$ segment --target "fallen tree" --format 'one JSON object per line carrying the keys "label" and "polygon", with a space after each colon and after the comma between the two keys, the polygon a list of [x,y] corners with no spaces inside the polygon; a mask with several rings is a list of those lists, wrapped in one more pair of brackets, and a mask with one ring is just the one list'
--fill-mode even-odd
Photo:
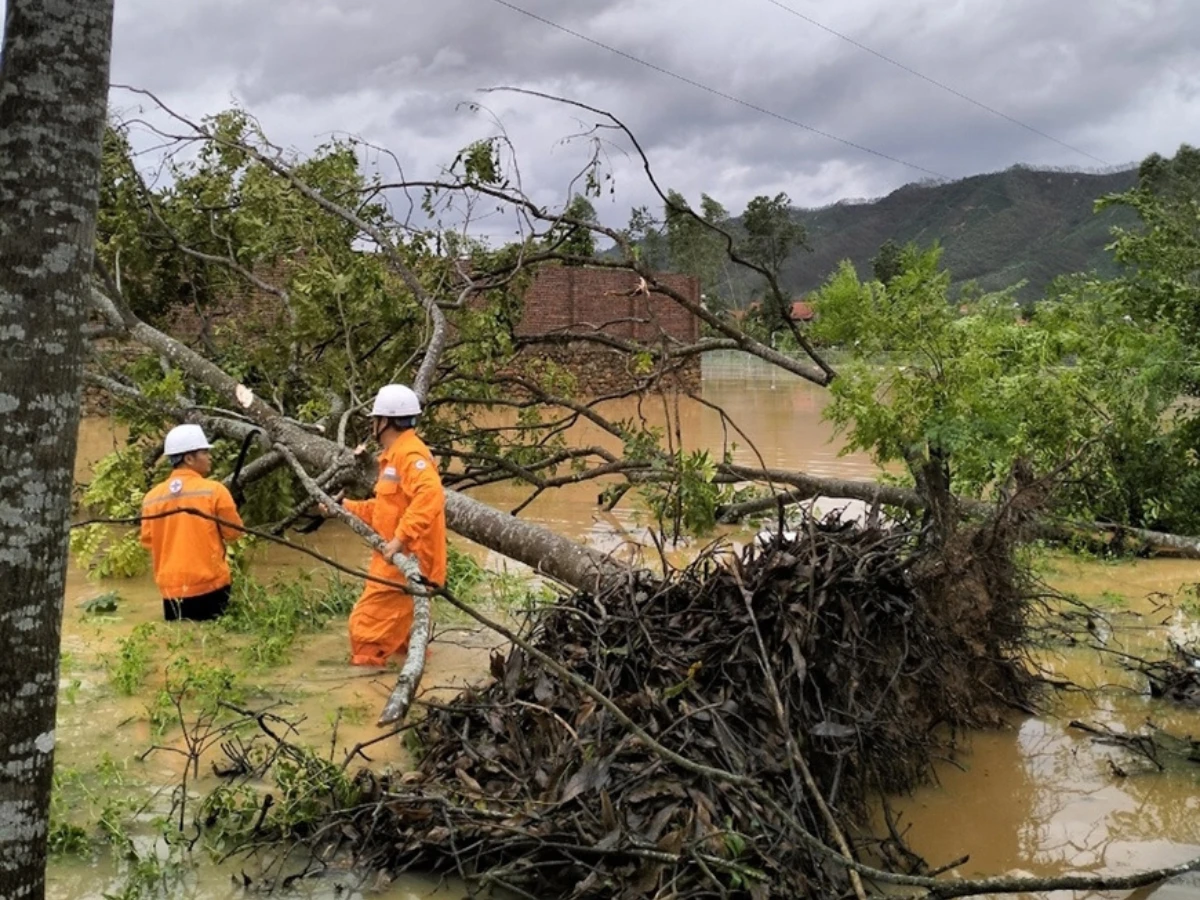
{"label": "fallen tree", "polygon": [[[910,469],[916,489],[833,483],[786,471],[734,465],[731,452],[686,454],[671,400],[660,395],[668,427],[607,418],[601,404],[613,398],[655,396],[680,360],[733,347],[818,385],[838,384],[835,373],[796,323],[788,323],[803,357],[785,356],[657,278],[626,231],[533,204],[503,162],[504,137],[468,147],[450,172],[428,180],[365,179],[352,146],[339,145],[304,162],[284,156],[243,113],[198,123],[161,108],[179,132],[159,130],[165,140],[205,146],[199,163],[177,169],[171,190],[152,190],[119,139],[110,148],[118,169],[96,291],[96,339],[123,342],[95,354],[91,379],[141,415],[135,441],[157,421],[193,419],[236,442],[257,434],[260,447],[240,480],[278,523],[341,488],[370,491],[375,468],[355,440],[365,432],[357,415],[374,385],[402,377],[416,386],[428,412],[422,427],[444,466],[451,529],[577,591],[527,638],[503,631],[517,645],[492,686],[425,720],[433,796],[390,786],[344,816],[395,815],[386,838],[413,840],[414,865],[461,866],[456,843],[447,857],[430,817],[451,815],[496,865],[524,877],[547,877],[524,862],[532,828],[540,865],[577,873],[579,847],[591,846],[589,868],[617,880],[679,873],[695,892],[846,889],[864,896],[863,876],[951,897],[985,889],[864,867],[851,844],[867,792],[910,784],[928,768],[928,749],[901,725],[944,723],[960,727],[996,721],[1000,706],[1024,704],[1027,687],[1019,662],[1026,606],[1008,549],[1043,504],[1065,452],[1061,440],[1038,460],[1050,476],[1032,477],[1026,460],[996,453],[973,475],[1001,482],[999,509],[956,497],[952,449],[938,435],[878,433]],[[926,526],[902,533],[854,533],[848,558],[835,533],[816,532],[720,571],[690,570],[675,580],[632,570],[548,530],[472,499],[467,491],[508,479],[530,485],[531,496],[589,479],[606,486],[605,505],[640,489],[663,529],[688,521],[701,531],[742,481],[847,496],[929,514]],[[677,305],[702,321],[711,334],[686,345],[662,331],[653,342],[614,341],[601,324],[568,337],[638,358],[636,385],[610,397],[579,398],[569,378],[537,361],[516,365],[512,324],[525,282],[537,266],[586,264],[627,269],[642,296]],[[673,789],[641,799],[656,804],[648,823],[630,797],[613,853],[581,798],[603,789],[590,757],[558,732],[584,734],[617,767],[660,765],[688,798],[672,810]],[[473,707],[478,700],[518,716],[533,736],[498,773],[455,729],[495,729],[493,718]],[[277,316],[257,342],[245,326],[221,334],[208,308],[247,283]],[[420,684],[431,586],[416,590],[418,626],[384,721],[402,719]],[[486,201],[511,211],[524,239],[498,252],[471,240],[475,206]],[[378,198],[418,191],[430,218],[465,206],[460,232],[414,225]],[[675,647],[659,669],[630,668],[619,656],[657,643],[640,626],[662,606],[670,611],[661,636]],[[756,671],[763,691],[734,709],[679,708],[689,697],[751,683]],[[756,271],[782,308],[777,273],[741,255],[736,238],[685,209],[670,207],[725,239],[728,255]],[[897,636],[915,639],[929,666],[942,659],[962,664],[958,682],[932,685]],[[545,834],[533,818],[509,822],[516,806],[530,802],[560,804],[564,816]],[[647,828],[665,809],[659,839],[687,824],[679,847],[654,849],[624,839]],[[566,434],[584,421],[620,442],[621,450],[572,445]],[[747,715],[774,752],[720,743]],[[828,711],[852,699],[857,712],[854,752],[840,752],[846,726]],[[782,616],[782,634],[829,637],[817,647],[795,649],[758,624]],[[846,679],[808,668],[841,665],[836,636],[847,641],[857,667]],[[724,841],[722,815],[738,821],[729,836],[753,840],[748,868]],[[601,257],[577,249],[581,232],[611,240],[617,255]],[[887,734],[903,751],[888,770],[868,753]],[[498,804],[465,810],[466,794],[447,792],[450,777]],[[190,331],[179,323],[185,282],[200,322]],[[580,786],[569,799],[538,779],[541,764],[554,768],[554,787]],[[1032,890],[1046,882],[987,882],[993,892]],[[1063,887],[1125,885],[1120,879],[1064,879]],[[595,152],[579,174],[588,186],[601,181]],[[923,623],[919,633],[883,629],[908,615]],[[892,699],[913,721],[898,724],[887,710]],[[913,290],[936,277],[914,268]],[[588,110],[633,140],[612,116]],[[875,606],[855,607],[864,588]]]}
{"label": "fallen tree", "polygon": [[[202,143],[201,162],[180,165],[170,190],[154,190],[144,179],[120,130],[109,136],[111,178],[96,290],[97,339],[135,341],[148,354],[135,366],[124,349],[97,351],[89,378],[150,422],[190,418],[236,441],[257,432],[261,454],[244,469],[242,486],[266,479],[292,508],[273,510],[280,522],[341,487],[369,491],[374,475],[370,461],[354,447],[366,388],[405,371],[427,406],[426,438],[446,463],[448,524],[454,531],[572,587],[592,591],[629,574],[602,555],[470,498],[466,491],[508,479],[531,485],[525,504],[545,491],[588,480],[607,482],[603,503],[609,508],[639,488],[662,528],[700,530],[716,520],[819,495],[859,499],[927,516],[933,543],[948,542],[964,518],[992,516],[991,506],[953,490],[997,483],[1002,502],[1060,475],[1098,441],[1086,428],[1104,430],[1110,417],[1102,410],[1068,429],[1066,418],[1105,400],[1108,370],[1093,384],[1090,366],[1061,367],[1061,357],[1086,349],[1094,310],[1064,312],[1055,355],[1042,351],[1047,337],[1013,325],[999,298],[983,298],[978,316],[960,321],[948,312],[936,256],[908,251],[890,284],[866,287],[842,272],[818,298],[826,337],[914,342],[911,348],[935,361],[963,357],[980,371],[951,379],[943,364],[898,367],[887,387],[903,400],[904,415],[889,419],[877,377],[854,367],[841,380],[794,321],[787,324],[806,360],[787,358],[655,277],[626,231],[605,226],[572,206],[566,212],[540,208],[524,194],[504,136],[473,145],[439,178],[392,181],[363,175],[353,144],[336,144],[309,160],[292,159],[271,145],[253,120],[239,111],[195,123],[139,90],[167,121],[155,135],[181,147]],[[803,379],[834,386],[834,421],[847,428],[856,409],[851,441],[872,448],[881,462],[902,457],[915,488],[831,479],[733,462],[729,450],[686,455],[667,401],[664,430],[636,421],[613,421],[602,412],[605,401],[657,391],[680,359],[734,346]],[[696,315],[714,334],[687,346],[661,331],[658,345],[614,339],[603,324],[544,337],[596,344],[646,360],[645,377],[627,391],[606,397],[578,398],[559,372],[514,364],[513,317],[519,313],[521,289],[537,266],[581,264],[624,267],[639,279],[638,291]],[[1041,378],[1034,404],[1066,392],[1072,399],[1048,410],[1045,442],[1015,443],[1008,421],[976,434],[975,418],[997,417],[997,397],[977,395],[995,374],[995,347],[1007,348],[1006,365],[1033,358],[1002,399],[1015,403]],[[239,286],[250,286],[282,316],[279,338],[248,347],[237,331],[222,340],[211,328],[204,309]],[[671,215],[687,217],[723,244],[731,261],[755,271],[778,304],[784,305],[776,271],[756,261],[729,232],[697,216],[660,188],[634,135],[607,112],[572,103],[627,138]],[[148,322],[135,308],[169,311],[180,303],[152,293],[181,283],[163,259],[182,260],[189,271],[203,328],[187,342]],[[513,215],[524,241],[495,253],[470,242],[474,211],[480,202],[495,203]],[[440,223],[422,230],[377,200],[389,193],[423,191],[425,212],[440,216],[464,206],[457,232]],[[1046,519],[1039,527],[1042,536],[1107,529],[1200,555],[1198,540],[1097,523],[1079,526]],[[570,444],[566,432],[583,421],[622,442],[623,452]],[[581,255],[580,234],[611,240],[615,255]],[[604,178],[595,148],[577,176],[590,189]],[[736,490],[743,484],[766,484],[771,496],[742,501]],[[477,419],[474,410],[515,416],[499,425]],[[398,309],[396,321],[377,321],[379,307]],[[432,237],[455,253],[427,252]],[[1035,478],[1026,451],[1049,473]],[[870,299],[874,290],[889,292],[888,305]]]}
{"label": "fallen tree", "polygon": [[[818,476],[800,472],[725,464],[718,468],[724,474],[739,481],[766,482],[773,485],[788,486],[790,490],[716,508],[716,518],[724,524],[734,524],[748,517],[774,512],[783,507],[820,498],[832,500],[855,500],[871,506],[891,507],[911,513],[921,513],[928,503],[917,490],[876,482]],[[1044,539],[1065,541],[1102,534],[1110,535],[1114,548],[1122,549],[1127,541],[1134,541],[1146,548],[1164,550],[1185,558],[1200,559],[1200,537],[1172,534],[1114,523],[1057,520],[1051,515],[1044,515],[1033,527],[1034,536]],[[994,513],[996,505],[970,498],[956,497],[955,503],[964,515],[980,518]]]}
{"label": "fallen tree", "polygon": [[[963,616],[982,596],[938,586],[944,578],[964,589],[964,569],[925,570],[913,533],[859,529],[832,521],[802,527],[798,540],[745,551],[729,565],[703,557],[673,578],[654,587],[575,595],[532,623],[530,641],[538,656],[518,646],[505,658],[493,657],[492,684],[430,711],[416,732],[421,745],[420,779],[400,791],[381,786],[369,797],[388,817],[388,846],[361,848],[389,871],[412,865],[450,872],[466,866],[486,883],[515,886],[534,896],[653,896],[667,885],[680,897],[703,896],[727,888],[758,897],[826,896],[864,889],[853,870],[832,869],[803,833],[852,857],[848,837],[860,834],[870,794],[905,789],[927,776],[935,726],[966,727],[995,722],[1009,704],[1025,705],[1031,683],[1013,650],[990,643],[998,635],[1019,639],[1025,606],[1016,585],[978,584],[994,606]],[[581,682],[598,688],[672,756],[628,735],[628,727],[577,687]],[[576,679],[559,678],[546,659],[559,661]],[[432,816],[431,802],[454,812]],[[982,618],[990,630],[980,643]],[[508,816],[497,829],[494,813]],[[474,846],[465,856],[451,848]]]}
{"label": "fallen tree", "polygon": [[[775,351],[655,277],[625,233],[594,221],[537,207],[499,171],[501,140],[471,147],[463,167],[440,180],[385,184],[363,179],[347,146],[338,145],[310,164],[284,158],[248,117],[238,112],[197,123],[169,109],[143,90],[133,93],[148,98],[182,134],[159,130],[159,137],[185,146],[199,140],[210,155],[194,168],[176,168],[172,190],[158,193],[147,184],[123,132],[110,134],[108,163],[115,172],[106,233],[94,300],[102,321],[93,332],[104,341],[132,339],[161,363],[161,372],[131,379],[123,351],[97,355],[90,381],[144,414],[201,421],[217,435],[240,439],[257,431],[263,450],[239,479],[243,487],[289,464],[305,491],[299,506],[345,487],[367,492],[375,478],[369,461],[349,449],[369,362],[379,372],[418,361],[409,379],[429,411],[450,399],[457,408],[516,406],[497,389],[507,382],[522,391],[521,408],[558,406],[568,418],[530,429],[535,437],[523,442],[520,426],[509,430],[511,444],[495,450],[494,429],[469,428],[437,434],[441,420],[427,426],[436,451],[465,462],[468,487],[518,475],[544,488],[617,473],[632,477],[665,458],[647,431],[608,422],[588,403],[548,394],[545,381],[510,372],[507,359],[477,358],[479,344],[492,344],[497,335],[471,319],[475,305],[498,294],[502,312],[516,281],[536,264],[588,264],[626,267],[639,278],[643,293],[680,305],[723,336],[684,346],[669,338],[661,346],[618,347],[651,355],[652,368],[636,392],[655,387],[681,359],[722,348],[738,347],[795,374],[823,383],[834,371],[809,348],[813,364],[803,364]],[[276,202],[270,219],[299,215],[320,221],[318,240],[306,246],[314,273],[340,279],[356,273],[399,288],[424,319],[418,341],[388,333],[357,359],[345,288],[334,287],[331,306],[307,309],[319,288],[290,272],[292,284],[279,284],[279,271],[261,274],[239,245],[248,222],[262,223],[251,201],[252,187]],[[219,349],[205,324],[199,339],[207,354],[145,321],[134,308],[158,309],[171,303],[146,294],[163,280],[155,252],[180,255],[211,291],[246,282],[281,308],[288,339],[250,355],[259,378],[236,380],[214,362],[241,342]],[[383,192],[425,190],[428,198],[489,198],[509,207],[531,231],[516,255],[473,253],[467,266],[439,255],[422,255],[417,242],[403,240],[407,226],[369,200]],[[457,533],[530,566],[534,571],[578,588],[595,589],[630,574],[601,555],[451,491],[447,498],[447,523]],[[599,448],[562,449],[561,433],[581,417],[644,447],[638,458],[618,460]],[[621,260],[577,257],[569,237],[580,229],[607,237],[622,250]],[[288,405],[300,406],[316,393],[331,397],[323,423],[304,422],[286,413]],[[335,365],[331,382],[309,376],[310,366],[343,341],[349,373]],[[419,597],[410,659],[421,659],[428,621],[427,598]],[[342,331],[323,341],[305,334],[305,317],[327,315]],[[154,382],[173,371],[183,375],[175,397],[164,403]],[[137,243],[150,260],[140,271],[122,265],[122,251]],[[758,271],[781,297],[775,273],[738,256],[731,238],[728,250],[737,261]],[[419,663],[402,675],[398,693],[410,697],[420,677]],[[602,325],[571,338],[583,342],[611,343]],[[214,183],[231,193],[228,205],[213,207]],[[375,252],[365,255],[350,248],[356,240],[369,241]],[[582,170],[594,181],[598,163],[595,151]],[[269,261],[268,233],[252,251]],[[396,351],[376,365],[378,348],[394,343]],[[573,463],[571,476],[553,476],[562,463]],[[532,464],[515,460],[532,449],[538,457]],[[489,452],[462,452],[463,445],[485,445]],[[295,229],[279,233],[279,240],[296,241]],[[430,392],[435,382],[448,396],[439,399]],[[191,196],[181,213],[171,204]]]}
{"label": "fallen tree", "polygon": [[[934,552],[911,530],[805,520],[796,537],[725,558],[707,554],[665,580],[574,593],[514,631],[442,591],[447,601],[512,642],[509,652],[493,654],[489,680],[446,703],[424,701],[427,716],[407,728],[421,763],[400,778],[361,770],[349,783],[330,776],[329,766],[283,740],[274,715],[257,740],[230,746],[229,787],[201,811],[232,853],[256,856],[267,873],[300,842],[312,855],[306,874],[360,867],[383,872],[437,871],[528,897],[651,897],[669,889],[677,897],[864,897],[889,884],[932,898],[1061,890],[1120,890],[1153,884],[1200,867],[1200,859],[1137,874],[967,880],[940,877],[894,837],[881,843],[864,828],[866,805],[876,792],[904,790],[928,776],[933,755],[952,751],[956,729],[983,726],[1028,703],[1033,681],[1020,656],[1031,603],[1005,548],[1026,516],[1018,507]],[[314,798],[311,821],[275,813],[269,798],[230,803],[249,784],[272,784],[274,760],[312,768],[330,788]],[[898,849],[916,868],[895,872],[862,861]],[[342,765],[343,773],[359,754],[356,746]]]}

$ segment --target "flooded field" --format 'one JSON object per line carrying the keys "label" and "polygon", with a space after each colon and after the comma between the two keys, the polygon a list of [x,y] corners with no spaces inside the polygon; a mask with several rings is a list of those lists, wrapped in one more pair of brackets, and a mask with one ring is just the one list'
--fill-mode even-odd
{"label": "flooded field", "polygon": [[[969,855],[957,871],[962,874],[1120,872],[1178,862],[1200,852],[1200,764],[1170,764],[1162,772],[1120,750],[1096,744],[1069,721],[1135,731],[1148,721],[1181,734],[1200,734],[1200,716],[1148,698],[1143,681],[1090,650],[1048,651],[1040,660],[1049,672],[1098,692],[1057,692],[1046,697],[1045,714],[1013,719],[1010,728],[967,736],[961,756],[938,766],[937,782],[891,802],[912,848],[935,866]],[[209,626],[165,626],[156,592],[147,578],[94,582],[72,568],[65,615],[58,766],[101,794],[106,788],[144,797],[147,810],[162,807],[180,774],[179,732],[161,728],[151,709],[171,642],[200,658],[239,666],[248,658],[245,642]],[[872,462],[860,455],[841,457],[821,416],[822,392],[795,379],[760,377],[753,371],[722,371],[706,379],[705,399],[730,411],[750,441],[729,431],[713,411],[692,404],[678,411],[686,445],[719,450],[734,442],[738,461],[801,469],[818,474],[867,479],[876,474]],[[248,702],[285,702],[303,740],[341,760],[347,749],[378,734],[373,720],[391,687],[392,674],[363,674],[348,667],[344,618],[334,618],[318,633],[301,636],[283,660],[247,673]],[[1116,647],[1156,654],[1169,637],[1196,637],[1197,607],[1184,602],[1183,589],[1200,581],[1200,563],[1175,560],[1137,561],[1111,565],[1054,555],[1041,561],[1048,582],[1097,606],[1106,619],[1097,625]],[[646,522],[636,506],[621,505],[611,515],[597,512],[597,484],[582,484],[540,497],[522,514],[573,538],[623,554],[636,555]],[[442,614],[425,681],[434,696],[450,696],[466,681],[482,677],[494,639],[456,617]],[[96,862],[58,854],[50,866],[50,896],[73,900],[116,891],[121,880],[103,853]],[[368,881],[345,892],[332,880],[323,879],[289,888],[286,897],[325,898],[354,896],[354,890],[387,900],[465,896],[457,885],[409,878],[384,887]],[[231,897],[239,867],[208,864],[182,880],[173,896]],[[303,541],[346,565],[365,567],[368,552],[354,535],[330,523]],[[283,547],[257,549],[251,569],[262,583],[314,569],[315,562]],[[150,629],[144,686],[126,696],[113,688],[113,672],[129,654],[134,636]],[[78,476],[86,481],[89,464],[112,448],[117,438],[108,422],[90,421],[82,429]],[[401,742],[392,740],[370,747],[371,766],[401,768],[407,763]],[[493,487],[473,495],[500,508],[514,508],[528,493],[515,487]],[[1183,880],[1132,896],[1160,898],[1200,896],[1200,882]],[[84,603],[115,589],[121,597],[115,614],[87,613]],[[676,410],[649,405],[619,411],[660,423]],[[506,564],[480,548],[456,545],[493,570]],[[200,793],[217,782],[206,764],[191,788]]]}

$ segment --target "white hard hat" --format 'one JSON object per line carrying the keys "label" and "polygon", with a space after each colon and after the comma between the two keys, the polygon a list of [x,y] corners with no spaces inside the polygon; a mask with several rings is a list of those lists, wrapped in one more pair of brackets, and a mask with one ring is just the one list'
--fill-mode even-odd
{"label": "white hard hat", "polygon": [[195,424],[183,424],[172,429],[167,435],[164,442],[164,453],[168,456],[174,456],[204,449],[212,448],[201,427]]}
{"label": "white hard hat", "polygon": [[376,396],[372,410],[372,415],[378,417],[414,417],[420,414],[421,410],[420,402],[415,392],[405,385],[397,384],[391,384],[381,387]]}

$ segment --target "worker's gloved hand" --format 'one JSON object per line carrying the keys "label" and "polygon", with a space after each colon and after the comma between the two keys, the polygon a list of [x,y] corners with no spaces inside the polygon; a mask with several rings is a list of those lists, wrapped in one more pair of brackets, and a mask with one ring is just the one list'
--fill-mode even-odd
{"label": "worker's gloved hand", "polygon": [[[321,516],[328,518],[334,515],[333,511],[323,503],[318,503],[318,511]],[[335,502],[340,504],[346,494],[344,488],[332,497]]]}

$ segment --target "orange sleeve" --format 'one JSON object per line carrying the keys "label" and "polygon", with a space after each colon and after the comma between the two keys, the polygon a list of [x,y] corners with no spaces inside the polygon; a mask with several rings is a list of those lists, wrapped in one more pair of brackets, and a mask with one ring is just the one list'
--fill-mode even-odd
{"label": "orange sleeve", "polygon": [[395,534],[411,552],[430,530],[434,521],[445,506],[445,495],[436,466],[431,464],[421,455],[413,454],[406,460],[404,477],[412,492],[412,498],[397,525]]}
{"label": "orange sleeve", "polygon": [[[153,521],[143,517],[140,521],[140,533],[139,537],[141,545],[147,550],[151,550],[153,545],[152,527]],[[143,505],[143,514],[146,508]]]}
{"label": "orange sleeve", "polygon": [[373,517],[375,502],[375,498],[364,500],[343,500],[341,504],[348,512],[360,519],[373,528]]}
{"label": "orange sleeve", "polygon": [[[240,527],[244,524],[237,509],[236,504],[229,490],[218,482],[215,494],[215,515],[224,522],[227,522]],[[222,538],[227,544],[244,536],[244,532],[223,524],[218,524],[218,529]]]}

